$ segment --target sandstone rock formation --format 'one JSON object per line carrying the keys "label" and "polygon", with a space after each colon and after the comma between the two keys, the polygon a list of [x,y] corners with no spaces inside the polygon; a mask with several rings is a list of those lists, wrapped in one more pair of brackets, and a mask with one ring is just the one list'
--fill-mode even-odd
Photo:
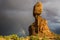
{"label": "sandstone rock formation", "polygon": [[31,36],[32,35],[36,35],[37,34],[41,37],[45,36],[49,37],[53,37],[54,35],[49,29],[47,23],[47,21],[39,15],[41,14],[43,10],[41,9],[43,9],[42,4],[41,2],[37,2],[34,7],[33,10],[33,15],[35,19],[35,22],[31,24],[33,25],[30,25],[28,31],[29,29],[29,35]]}

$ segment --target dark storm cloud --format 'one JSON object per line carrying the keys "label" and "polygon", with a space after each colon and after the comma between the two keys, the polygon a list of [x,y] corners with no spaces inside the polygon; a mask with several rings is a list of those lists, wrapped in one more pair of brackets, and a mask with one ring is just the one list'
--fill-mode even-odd
{"label": "dark storm cloud", "polygon": [[[1,9],[0,14],[0,33],[4,35],[15,33],[20,34],[18,35],[24,34],[25,35],[26,34],[27,36],[28,32],[28,29],[29,25],[33,23],[34,22],[34,18],[32,14],[33,12],[33,7],[36,2],[38,1],[35,0],[0,0],[1,1],[0,4],[0,11]],[[58,1],[60,0],[56,1],[58,0],[41,0],[41,2],[43,2],[44,9],[43,12],[42,16],[48,20],[48,21],[51,21],[55,23],[54,24],[59,22],[60,18],[59,20],[60,17],[59,12],[60,14],[59,10],[60,11],[59,7],[60,9],[60,7],[59,5],[56,5],[60,3]],[[51,24],[51,22],[49,23],[49,27],[50,25],[51,27],[52,29],[54,28],[54,30],[57,30],[56,27],[54,27],[56,28],[52,27],[53,25],[51,26]],[[57,24],[57,26],[58,26],[58,25]]]}
{"label": "dark storm cloud", "polygon": [[[32,16],[32,13],[30,12],[30,13],[25,11],[22,11],[21,12],[19,10],[14,10],[14,12],[12,12],[12,10],[10,10],[7,12],[5,11],[1,13],[5,13],[5,15],[3,14],[0,16],[1,18],[0,18],[1,20],[0,20],[0,23],[1,25],[0,26],[2,28],[0,29],[2,33],[4,33],[4,34],[11,34],[11,33],[20,33],[22,29],[24,30],[24,29],[28,31],[28,26],[32,23],[31,21],[33,21],[33,18],[29,18],[34,16]],[[23,28],[21,29],[21,28]],[[28,14],[29,13],[29,14]],[[30,13],[31,13],[31,14]],[[27,15],[26,15],[27,14]],[[28,17],[29,16],[29,17]],[[32,20],[31,20],[32,19]]]}
{"label": "dark storm cloud", "polygon": [[[17,1],[16,0],[5,0],[4,1],[2,0],[2,2],[1,5],[0,5],[1,7],[0,7],[1,9],[0,10],[2,11],[0,12],[0,34],[7,35],[8,34],[16,33],[19,34],[21,32],[22,34],[24,34],[24,32],[20,30],[24,30],[25,29],[25,31],[28,30],[28,27],[30,25],[30,23],[32,23],[31,21],[33,21],[33,19],[32,18],[33,16],[32,16],[32,10],[31,9],[33,8],[32,6],[33,6],[33,3],[32,0],[30,1],[29,0],[23,1],[22,0],[17,0]],[[30,2],[31,2],[31,3]],[[29,7],[28,7],[29,6]],[[30,10],[31,10],[31,11]],[[31,17],[31,18],[30,18]],[[31,19],[32,19],[32,20]],[[27,33],[26,34],[27,34]]]}
{"label": "dark storm cloud", "polygon": [[[29,10],[30,11],[31,10],[33,5],[34,5],[34,1],[32,0],[4,0],[6,1],[5,4],[4,8],[9,9],[14,9],[24,11]],[[28,8],[28,6],[29,6],[29,7]]]}
{"label": "dark storm cloud", "polygon": [[60,6],[58,5],[60,2],[60,1],[54,0],[56,1],[48,2],[46,3],[44,8],[45,10],[47,19],[53,22],[55,22],[59,23],[60,17],[60,11],[59,13],[60,9]]}
{"label": "dark storm cloud", "polygon": [[47,24],[51,27],[49,27],[51,31],[56,32],[54,33],[60,34],[60,30],[59,32],[60,28],[60,24],[58,23],[49,22],[49,24]]}

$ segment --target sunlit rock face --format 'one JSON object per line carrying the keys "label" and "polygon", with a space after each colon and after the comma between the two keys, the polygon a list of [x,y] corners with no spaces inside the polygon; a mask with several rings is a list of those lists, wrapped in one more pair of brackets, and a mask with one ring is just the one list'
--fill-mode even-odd
{"label": "sunlit rock face", "polygon": [[40,15],[42,12],[43,6],[42,8],[42,3],[41,2],[37,2],[34,7],[33,11],[33,15],[35,19],[35,21],[36,22],[32,23],[33,24],[29,26],[29,35],[31,36],[32,35],[36,35],[37,34],[41,37],[47,36],[48,37],[54,37],[54,35],[49,29],[47,24],[47,20],[41,17]]}

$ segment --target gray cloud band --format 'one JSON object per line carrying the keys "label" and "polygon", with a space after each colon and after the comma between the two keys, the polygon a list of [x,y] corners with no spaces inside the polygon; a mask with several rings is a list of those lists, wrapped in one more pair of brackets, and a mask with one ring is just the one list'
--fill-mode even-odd
{"label": "gray cloud band", "polygon": [[[33,12],[33,7],[36,2],[36,0],[0,0],[1,2],[0,2],[0,10],[2,11],[0,12],[0,32],[1,34],[5,35],[5,34],[12,34],[12,33],[16,33],[20,35],[20,32],[21,34],[25,34],[26,33],[26,35],[28,35],[28,28],[31,23],[34,22],[34,19],[32,15]],[[52,21],[50,22],[49,27],[52,28],[53,31],[53,27],[54,25],[52,25],[52,27],[50,27],[51,26],[51,22],[53,22],[55,24],[55,23],[59,23],[60,24],[59,22],[60,22],[60,21],[59,21],[60,19],[59,18],[60,18],[60,12],[59,11],[60,11],[60,6],[56,4],[59,4],[60,1],[59,0],[57,1],[57,0],[46,0],[45,2],[44,0],[41,0],[42,3],[43,3],[43,8],[45,9],[43,10],[42,15],[44,18],[46,18],[48,21]],[[55,28],[55,30],[58,30]],[[21,31],[23,29],[24,31]],[[56,25],[59,26],[59,25]],[[23,28],[21,29],[21,28]],[[24,32],[25,31],[25,32]]]}

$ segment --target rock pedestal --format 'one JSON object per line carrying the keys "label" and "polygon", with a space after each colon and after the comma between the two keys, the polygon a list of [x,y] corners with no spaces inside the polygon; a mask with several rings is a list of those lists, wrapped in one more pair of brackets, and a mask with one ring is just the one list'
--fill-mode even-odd
{"label": "rock pedestal", "polygon": [[32,35],[37,35],[37,34],[41,37],[45,37],[43,36],[50,37],[54,37],[54,34],[49,30],[46,19],[42,18],[40,15],[42,12],[42,3],[41,2],[37,2],[34,7],[33,11],[33,15],[35,18],[35,22],[30,25],[29,28],[29,33],[30,37]]}

